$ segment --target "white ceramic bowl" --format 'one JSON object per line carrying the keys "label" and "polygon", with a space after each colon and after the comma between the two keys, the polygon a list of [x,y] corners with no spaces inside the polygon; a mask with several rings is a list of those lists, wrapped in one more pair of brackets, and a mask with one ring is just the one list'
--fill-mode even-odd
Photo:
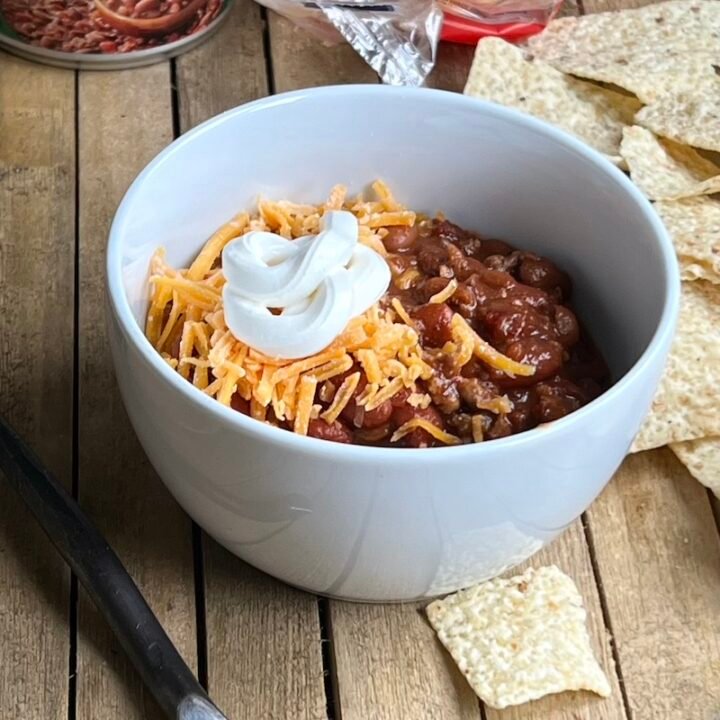
{"label": "white ceramic bowl", "polygon": [[[347,86],[308,90],[269,98],[234,109],[205,123],[170,145],[136,179],[120,206],[111,231],[108,254],[111,342],[120,388],[133,425],[153,465],[179,503],[215,539],[249,563],[293,585],[332,596],[373,601],[407,600],[451,591],[493,576],[528,557],[577,518],[600,492],[622,460],[651,402],[673,334],[679,295],[678,271],[671,243],[650,205],[620,171],[575,139],[525,115],[464,96],[437,91],[371,86]],[[319,203],[334,183],[343,182],[356,192],[381,176],[408,207],[429,212],[440,210],[460,225],[548,255],[569,272],[575,282],[575,306],[601,348],[617,380],[608,392],[572,415],[532,431],[483,444],[433,449],[397,449],[338,445],[267,426],[224,407],[193,388],[164,363],[143,336],[149,258],[158,245],[166,246],[170,263],[186,266],[212,231],[238,211],[253,207],[258,195]]]}

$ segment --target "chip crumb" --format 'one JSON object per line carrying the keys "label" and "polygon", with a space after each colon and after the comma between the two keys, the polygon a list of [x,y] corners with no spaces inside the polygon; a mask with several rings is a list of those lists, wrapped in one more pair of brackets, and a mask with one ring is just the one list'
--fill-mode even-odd
{"label": "chip crumb", "polygon": [[611,695],[610,684],[592,651],[582,599],[572,579],[554,566],[527,569],[522,575],[492,580],[431,603],[426,610],[429,620],[439,637],[478,696],[488,705],[499,709],[537,699],[548,694],[572,690],[589,690],[603,697]]}

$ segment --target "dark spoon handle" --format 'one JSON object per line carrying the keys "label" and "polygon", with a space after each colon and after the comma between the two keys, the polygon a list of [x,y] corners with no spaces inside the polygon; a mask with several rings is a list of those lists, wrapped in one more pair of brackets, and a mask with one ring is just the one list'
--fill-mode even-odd
{"label": "dark spoon handle", "polygon": [[115,553],[68,493],[43,467],[39,460],[0,416],[0,467],[87,591],[107,621],[146,685],[169,718],[180,720],[226,720],[224,715],[215,707],[181,657]]}

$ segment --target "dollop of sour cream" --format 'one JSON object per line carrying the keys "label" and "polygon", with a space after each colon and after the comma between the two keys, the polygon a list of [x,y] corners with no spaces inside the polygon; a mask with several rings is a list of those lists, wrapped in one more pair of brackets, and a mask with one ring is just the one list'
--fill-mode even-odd
{"label": "dollop of sour cream", "polygon": [[222,265],[226,281],[223,292],[225,322],[234,336],[251,347],[271,356],[287,359],[301,358],[319,352],[332,342],[343,330],[351,318],[361,314],[377,301],[388,288],[391,277],[389,266],[379,254],[358,242],[359,232],[357,218],[348,211],[330,211],[323,216],[320,234],[289,240],[270,232],[253,231],[229,243],[223,250]]}

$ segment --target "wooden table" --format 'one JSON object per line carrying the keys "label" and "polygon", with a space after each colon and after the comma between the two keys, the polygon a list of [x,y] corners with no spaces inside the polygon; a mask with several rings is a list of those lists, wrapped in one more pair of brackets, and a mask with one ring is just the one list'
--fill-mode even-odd
{"label": "wooden table", "polygon": [[[416,606],[357,605],[319,599],[287,587],[244,564],[203,536],[168,495],[137,443],[116,390],[105,336],[103,312],[104,252],[110,222],[120,198],[138,171],[176,136],[218,112],[272,92],[333,83],[378,81],[369,68],[347,47],[326,49],[249,0],[237,0],[228,23],[209,43],[176,61],[138,70],[110,73],[70,72],[33,65],[0,53],[0,410],[28,437],[50,468],[65,482],[119,553],[177,646],[230,718],[372,720],[652,720],[717,720],[720,716],[720,547],[718,506],[666,449],[630,458],[592,508],[532,564],[555,562],[577,580],[589,609],[593,640],[615,690],[609,700],[572,692],[501,712],[482,707],[444,652]],[[157,718],[161,716],[105,624],[17,499],[0,482],[0,719],[5,720],[88,720]],[[473,51],[462,46],[444,46],[431,85],[460,91]],[[588,12],[642,3],[580,0],[565,12]]]}

